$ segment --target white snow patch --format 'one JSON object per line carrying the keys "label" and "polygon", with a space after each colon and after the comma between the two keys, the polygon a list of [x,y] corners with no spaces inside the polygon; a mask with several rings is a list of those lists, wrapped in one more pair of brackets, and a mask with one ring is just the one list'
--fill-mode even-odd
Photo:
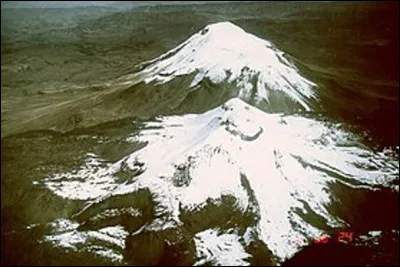
{"label": "white snow patch", "polygon": [[193,266],[203,265],[207,263],[217,266],[247,266],[250,264],[245,260],[252,256],[246,252],[240,242],[240,237],[234,234],[219,234],[216,230],[212,229],[208,229],[199,233],[197,233],[194,239],[195,240],[197,261]]}
{"label": "white snow patch", "polygon": [[106,164],[93,153],[88,153],[84,165],[79,169],[72,172],[58,173],[50,175],[44,179],[44,185],[58,195],[64,198],[80,200],[86,200],[95,199],[109,192],[117,186],[115,179],[113,176],[116,170],[110,169],[110,164]]}
{"label": "white snow patch", "polygon": [[[118,262],[122,261],[123,257],[122,253],[125,246],[125,239],[128,234],[121,226],[116,226],[103,228],[97,231],[78,231],[77,228],[79,224],[65,219],[61,219],[49,224],[53,227],[52,232],[44,237],[44,241],[50,242],[59,247],[73,250],[77,252],[81,252],[85,251],[92,252],[100,256],[108,258],[110,260]],[[96,241],[100,241],[102,245],[95,245]],[[120,249],[116,251],[115,246],[119,247]],[[88,240],[92,240],[89,244]]]}

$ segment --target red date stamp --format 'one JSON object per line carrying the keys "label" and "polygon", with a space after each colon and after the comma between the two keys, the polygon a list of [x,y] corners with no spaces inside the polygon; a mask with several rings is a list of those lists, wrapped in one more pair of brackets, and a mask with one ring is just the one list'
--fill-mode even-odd
{"label": "red date stamp", "polygon": [[[312,242],[315,244],[325,244],[329,242],[330,241],[334,241],[342,243],[351,243],[353,240],[353,232],[345,231],[340,231],[342,232],[338,232],[337,236],[334,237],[336,238],[333,238],[327,234],[323,234],[320,236],[313,239]],[[297,246],[302,246],[307,245],[308,241],[299,239],[294,242]]]}
{"label": "red date stamp", "polygon": [[343,243],[349,243],[353,241],[353,232],[339,232],[339,236],[337,237],[337,241]]}
{"label": "red date stamp", "polygon": [[321,243],[325,244],[323,243],[328,243],[329,239],[329,236],[325,234],[324,234],[319,237],[314,239],[314,243]]}

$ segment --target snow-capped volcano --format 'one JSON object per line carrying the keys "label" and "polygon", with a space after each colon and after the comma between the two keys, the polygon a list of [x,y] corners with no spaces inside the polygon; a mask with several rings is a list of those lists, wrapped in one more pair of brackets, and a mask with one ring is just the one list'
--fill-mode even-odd
{"label": "snow-capped volcano", "polygon": [[[203,114],[164,117],[154,122],[148,122],[139,136],[127,137],[132,141],[148,142],[147,146],[111,164],[102,163],[95,155],[90,154],[86,163],[80,170],[48,177],[45,181],[46,186],[62,197],[89,201],[89,205],[76,216],[81,223],[106,227],[98,233],[92,231],[79,233],[74,226],[66,235],[65,230],[48,237],[63,246],[75,247],[74,242],[86,242],[86,236],[95,235],[100,236],[118,226],[117,236],[127,236],[122,227],[138,240],[148,233],[165,233],[166,242],[172,246],[180,242],[169,235],[170,231],[178,231],[179,235],[185,232],[194,239],[197,264],[213,259],[215,264],[246,265],[251,257],[246,248],[255,240],[262,240],[279,262],[290,257],[304,245],[330,230],[348,227],[348,223],[340,218],[331,207],[332,203],[340,200],[331,189],[330,185],[363,190],[375,190],[382,186],[399,190],[393,183],[398,177],[398,162],[383,153],[375,153],[361,146],[353,135],[346,132],[338,125],[293,115],[267,114],[249,105],[236,97],[218,107]],[[152,205],[143,208],[144,191],[149,192]],[[117,182],[120,171],[131,174],[124,183]],[[129,199],[127,206],[119,204],[124,198]],[[129,222],[122,220],[123,216],[131,218]]]}
{"label": "snow-capped volcano", "polygon": [[268,104],[271,99],[271,92],[282,92],[289,98],[302,106],[307,110],[311,110],[309,100],[316,97],[313,88],[315,84],[301,76],[296,68],[285,56],[283,52],[278,50],[271,42],[261,39],[245,31],[239,27],[229,22],[222,22],[209,25],[175,48],[155,59],[141,64],[144,69],[125,78],[129,80],[132,76],[139,77],[146,82],[166,83],[179,76],[190,74],[195,74],[189,88],[195,89],[204,78],[210,79],[213,83],[218,84],[223,82],[234,83],[239,90],[239,97],[246,100],[250,99],[256,103],[264,101]]}

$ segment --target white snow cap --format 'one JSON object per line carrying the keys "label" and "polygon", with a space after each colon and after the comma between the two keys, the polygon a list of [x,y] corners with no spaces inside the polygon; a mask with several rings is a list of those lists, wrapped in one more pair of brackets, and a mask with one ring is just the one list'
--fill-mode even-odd
{"label": "white snow cap", "polygon": [[269,91],[274,90],[281,91],[300,104],[307,110],[311,109],[309,103],[310,98],[315,98],[313,90],[315,84],[302,77],[295,66],[285,58],[284,53],[276,48],[271,42],[264,40],[246,32],[241,28],[229,22],[221,22],[209,25],[175,48],[155,59],[144,63],[147,67],[138,73],[147,83],[154,81],[161,83],[166,83],[178,76],[196,73],[190,87],[196,87],[205,77],[217,84],[223,82],[235,82],[240,89],[239,97],[245,99],[255,94],[255,101],[269,101]]}

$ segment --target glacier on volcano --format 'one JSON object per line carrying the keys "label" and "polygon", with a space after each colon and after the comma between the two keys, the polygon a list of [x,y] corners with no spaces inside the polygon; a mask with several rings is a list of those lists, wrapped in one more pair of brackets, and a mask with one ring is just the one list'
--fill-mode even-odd
{"label": "glacier on volcano", "polygon": [[148,83],[154,81],[158,83],[166,83],[177,77],[194,73],[195,75],[189,88],[195,88],[205,78],[209,78],[213,83],[218,84],[224,82],[235,82],[240,91],[238,97],[246,100],[254,94],[256,102],[269,102],[271,92],[276,91],[281,92],[307,110],[311,110],[310,101],[315,100],[316,96],[314,90],[315,84],[301,76],[294,64],[290,62],[284,52],[277,49],[271,42],[264,40],[244,31],[239,27],[229,22],[221,22],[207,26],[175,48],[150,61],[142,63],[142,71],[123,77],[129,81],[136,77]]}
{"label": "glacier on volcano", "polygon": [[[235,97],[219,107],[202,114],[163,117],[156,121],[146,123],[144,128],[138,136],[128,137],[132,141],[148,142],[147,146],[113,164],[105,165],[95,171],[81,172],[79,181],[73,178],[74,173],[63,173],[47,178],[45,185],[55,193],[65,198],[87,200],[90,204],[82,212],[84,213],[109,198],[128,195],[144,189],[150,190],[157,204],[154,209],[156,219],[148,225],[148,229],[163,229],[171,227],[185,227],[185,223],[181,221],[181,212],[195,212],[207,206],[210,200],[217,204],[225,196],[231,196],[236,200],[232,207],[243,213],[252,213],[257,219],[253,225],[247,225],[247,230],[238,237],[244,246],[255,236],[263,241],[280,261],[290,257],[300,249],[293,244],[300,238],[309,241],[325,232],[323,229],[305,220],[300,214],[310,209],[325,220],[324,228],[344,228],[348,224],[330,211],[330,204],[336,197],[329,187],[334,182],[350,187],[374,190],[383,186],[398,191],[398,187],[394,183],[398,178],[398,161],[389,158],[383,153],[375,153],[363,147],[355,136],[341,129],[340,125],[294,115],[267,114]],[[121,168],[137,170],[140,165],[140,174],[121,184],[117,183],[115,175]],[[102,188],[104,192],[97,195],[89,192],[102,192]]]}

